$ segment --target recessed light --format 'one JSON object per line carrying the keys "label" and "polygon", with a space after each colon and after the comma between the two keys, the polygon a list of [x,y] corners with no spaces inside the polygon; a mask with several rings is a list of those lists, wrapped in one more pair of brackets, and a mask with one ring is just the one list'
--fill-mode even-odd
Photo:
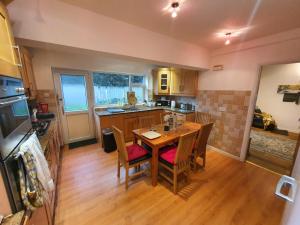
{"label": "recessed light", "polygon": [[178,14],[179,9],[180,11],[179,2],[173,2],[171,5],[170,9],[171,15],[172,18],[176,18]]}
{"label": "recessed light", "polygon": [[230,37],[231,39],[231,32],[227,32],[229,33],[226,33],[226,38],[225,45],[229,45],[231,42]]}

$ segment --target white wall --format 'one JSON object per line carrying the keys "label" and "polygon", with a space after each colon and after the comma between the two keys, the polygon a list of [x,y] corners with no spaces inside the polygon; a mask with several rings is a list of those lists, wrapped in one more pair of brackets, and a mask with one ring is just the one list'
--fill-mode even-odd
{"label": "white wall", "polygon": [[211,66],[220,64],[224,66],[224,70],[220,71],[212,71],[210,70],[202,73],[199,77],[199,82],[198,86],[200,90],[248,90],[252,91],[249,110],[248,112],[246,128],[241,155],[241,160],[245,159],[249,134],[255,102],[259,74],[261,65],[294,62],[300,62],[300,29],[297,29],[262,38],[244,43],[240,45],[234,45],[217,50],[212,53]]}
{"label": "white wall", "polygon": [[261,75],[258,95],[256,105],[264,112],[271,114],[275,120],[279,129],[284,129],[290,131],[299,133],[300,130],[298,122],[297,122],[300,117],[300,105],[296,105],[295,103],[283,102],[283,94],[278,94],[277,91],[279,85],[290,84],[300,84],[300,63],[292,63],[294,64],[274,65],[263,66]]}
{"label": "white wall", "polygon": [[[52,72],[51,68],[55,67],[60,68],[79,70],[95,71],[104,72],[117,72],[135,74],[144,74],[151,78],[151,71],[154,67],[153,65],[137,62],[124,60],[105,55],[97,54],[76,53],[68,52],[53,51],[34,48],[36,49],[32,49],[33,59],[33,66],[37,87],[39,89],[53,89],[54,87]],[[150,85],[153,83],[149,81]]]}
{"label": "white wall", "polygon": [[132,25],[65,3],[58,0],[14,0],[8,7],[9,14],[12,21],[14,34],[17,38],[74,47],[96,51],[145,59],[157,62],[161,62],[189,66],[197,68],[208,68],[209,62],[209,52],[204,48],[163,35]]}

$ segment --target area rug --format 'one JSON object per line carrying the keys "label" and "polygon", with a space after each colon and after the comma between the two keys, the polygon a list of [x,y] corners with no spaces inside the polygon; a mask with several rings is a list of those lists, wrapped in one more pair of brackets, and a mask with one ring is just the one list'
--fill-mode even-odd
{"label": "area rug", "polygon": [[262,132],[254,130],[251,130],[250,136],[251,138],[250,146],[250,150],[253,149],[257,151],[263,152],[266,153],[271,154],[280,158],[288,160],[293,160],[293,158],[296,146],[297,141],[288,138],[283,136],[284,137],[278,137],[278,136],[271,133],[269,134],[266,132]]}

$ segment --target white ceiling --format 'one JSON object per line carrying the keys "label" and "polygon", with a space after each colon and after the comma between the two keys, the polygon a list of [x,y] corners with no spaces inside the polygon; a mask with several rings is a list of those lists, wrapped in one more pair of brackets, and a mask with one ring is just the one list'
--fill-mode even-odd
{"label": "white ceiling", "polygon": [[106,16],[132,24],[156,32],[212,49],[221,48],[224,44],[224,39],[217,36],[217,33],[242,29],[244,32],[242,36],[232,38],[232,43],[236,43],[261,37],[300,27],[300,0],[182,0],[181,9],[177,18],[172,19],[169,13],[164,9],[171,0],[60,0],[86,9],[87,9]]}

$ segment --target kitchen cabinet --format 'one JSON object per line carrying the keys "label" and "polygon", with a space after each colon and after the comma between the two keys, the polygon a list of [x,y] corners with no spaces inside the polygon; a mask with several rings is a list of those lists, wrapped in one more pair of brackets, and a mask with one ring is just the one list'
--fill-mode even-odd
{"label": "kitchen cabinet", "polygon": [[15,44],[15,43],[8,15],[7,10],[4,4],[0,1],[0,56],[0,74],[17,78],[21,78],[19,66],[20,68],[21,64],[19,54],[16,54],[17,52],[19,53],[19,48]]}
{"label": "kitchen cabinet", "polygon": [[163,109],[159,110],[147,111],[138,112],[124,113],[122,113],[115,115],[98,116],[96,112],[95,114],[96,118],[95,119],[97,126],[98,138],[101,143],[102,141],[102,129],[107,128],[112,128],[112,126],[116,126],[117,127],[121,130],[123,131],[125,140],[126,142],[134,140],[133,139],[132,129],[133,130],[139,128],[139,122],[140,118],[152,116],[154,121],[154,124],[160,124],[160,115],[163,111]]}
{"label": "kitchen cabinet", "polygon": [[[171,68],[169,69],[162,69],[154,70],[153,73],[153,82],[154,94],[159,95],[165,95],[186,96],[196,96],[197,91],[198,75],[198,71],[189,70],[183,69]],[[164,90],[161,89],[164,88]],[[167,77],[166,79],[164,78]]]}
{"label": "kitchen cabinet", "polygon": [[126,141],[133,140],[133,135],[132,130],[138,129],[139,127],[139,119],[138,115],[134,115],[131,117],[125,117],[124,120],[124,133],[125,139]]}
{"label": "kitchen cabinet", "polygon": [[22,79],[25,90],[26,96],[30,98],[31,99],[35,99],[37,94],[37,89],[34,74],[32,63],[32,57],[27,48],[21,47],[20,49],[22,65],[21,72]]}
{"label": "kitchen cabinet", "polygon": [[170,87],[171,77],[171,73],[169,69],[161,68],[163,69],[154,70],[153,73],[154,90],[154,94],[159,95],[166,95],[170,94]]}
{"label": "kitchen cabinet", "polygon": [[54,184],[54,190],[48,192],[49,199],[44,201],[43,207],[39,208],[32,212],[30,217],[25,225],[54,225],[55,210],[57,199],[57,190],[58,174],[60,165],[61,153],[60,149],[61,145],[60,131],[58,122],[54,120],[51,123],[46,134],[40,139],[41,145],[44,150],[46,159],[48,163],[48,165]]}
{"label": "kitchen cabinet", "polygon": [[42,206],[44,207],[38,208],[33,212],[32,211],[30,218],[23,224],[26,225],[50,225],[51,223],[49,220],[48,222],[47,209],[46,205]]}
{"label": "kitchen cabinet", "polygon": [[198,76],[198,72],[196,71],[181,69],[171,69],[171,93],[172,95],[185,96],[196,96],[197,88]]}

